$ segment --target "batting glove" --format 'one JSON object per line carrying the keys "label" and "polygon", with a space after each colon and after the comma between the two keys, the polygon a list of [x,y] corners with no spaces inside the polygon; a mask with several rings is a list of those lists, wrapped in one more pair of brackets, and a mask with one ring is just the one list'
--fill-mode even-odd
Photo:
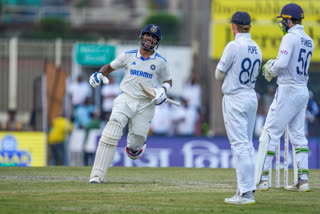
{"label": "batting glove", "polygon": [[273,65],[275,61],[276,60],[271,59],[269,60],[263,65],[262,69],[262,73],[266,80],[269,82],[272,80],[273,76],[271,74],[271,68]]}
{"label": "batting glove", "polygon": [[90,76],[89,81],[90,85],[95,88],[96,87],[100,85],[100,84],[102,80],[103,84],[108,84],[109,82],[108,78],[104,76],[103,75],[101,72],[96,72],[94,73]]}
{"label": "batting glove", "polygon": [[163,103],[167,98],[167,94],[166,96],[165,90],[162,86],[161,88],[153,88],[154,92],[155,90],[156,95],[154,99],[152,99],[151,103],[152,101],[155,105],[159,105]]}

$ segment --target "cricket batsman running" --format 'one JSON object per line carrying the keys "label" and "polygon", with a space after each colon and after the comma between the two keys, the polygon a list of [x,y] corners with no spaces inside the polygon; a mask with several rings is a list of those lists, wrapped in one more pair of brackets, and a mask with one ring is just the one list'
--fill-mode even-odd
{"label": "cricket batsman running", "polygon": [[[156,50],[158,48],[161,38],[161,31],[158,25],[149,24],[140,32],[140,46],[138,49],[125,52],[121,54],[109,64],[103,66],[99,71],[92,74],[89,81],[91,86],[95,87],[101,84],[108,84],[109,80],[106,76],[115,70],[122,68],[126,68],[125,74],[120,86],[122,93],[114,101],[111,116],[102,133],[96,153],[95,159],[89,182],[92,183],[99,183],[106,182],[106,175],[115,153],[117,145],[123,133],[124,126],[128,124],[129,131],[127,139],[127,145],[125,149],[126,155],[132,159],[137,159],[141,157],[146,148],[146,139],[155,110],[155,105],[160,105],[167,99],[166,92],[171,88],[172,84],[171,76],[168,68],[166,59],[159,54]],[[152,88],[156,96],[152,99],[147,96],[139,86],[140,82],[148,87]]]}

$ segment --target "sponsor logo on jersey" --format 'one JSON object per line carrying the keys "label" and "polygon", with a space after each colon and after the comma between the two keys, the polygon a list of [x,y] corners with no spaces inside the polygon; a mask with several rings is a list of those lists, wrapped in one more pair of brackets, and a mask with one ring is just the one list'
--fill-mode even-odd
{"label": "sponsor logo on jersey", "polygon": [[153,79],[152,78],[153,75],[143,71],[131,69],[130,71],[130,75],[141,76],[149,79]]}
{"label": "sponsor logo on jersey", "polygon": [[136,62],[134,61],[130,64],[132,65],[136,65]]}
{"label": "sponsor logo on jersey", "polygon": [[156,67],[153,63],[150,67],[151,70],[155,70],[156,68]]}
{"label": "sponsor logo on jersey", "polygon": [[220,60],[219,63],[221,66],[225,66],[225,62],[224,62]]}

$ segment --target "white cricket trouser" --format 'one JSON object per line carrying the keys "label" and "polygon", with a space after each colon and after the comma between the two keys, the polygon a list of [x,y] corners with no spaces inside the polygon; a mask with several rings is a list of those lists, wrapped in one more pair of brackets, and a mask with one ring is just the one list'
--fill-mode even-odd
{"label": "white cricket trouser", "polygon": [[235,166],[237,178],[237,192],[241,194],[246,193],[244,192],[252,191],[256,189],[254,178],[255,170],[255,152],[252,141],[254,127],[257,110],[257,99],[256,94],[254,90],[248,91],[232,95],[223,95],[223,115],[225,126],[229,140],[231,145],[231,149]]}
{"label": "white cricket trouser", "polygon": [[[268,134],[270,139],[268,146],[268,151],[276,151],[276,146],[280,139],[283,134],[286,127],[288,124],[288,134],[290,141],[294,146],[296,148],[308,148],[308,142],[305,136],[304,130],[305,120],[305,115],[307,103],[309,98],[309,94],[307,86],[287,85],[280,85],[277,90],[273,101],[269,109],[264,128]],[[297,164],[299,169],[308,169],[308,153],[302,152],[296,155]],[[264,170],[268,170],[271,166],[273,157],[267,157],[264,166]],[[304,179],[308,179],[305,176]]]}
{"label": "white cricket trouser", "polygon": [[[148,134],[151,123],[151,121],[153,118],[155,110],[155,105],[151,103],[151,99],[136,99],[125,93],[122,93],[114,100],[112,112],[110,118],[112,120],[120,122],[123,127],[128,124],[129,131],[127,141],[127,146],[131,149],[135,150],[139,150],[145,142]],[[147,104],[148,106],[144,108]]]}

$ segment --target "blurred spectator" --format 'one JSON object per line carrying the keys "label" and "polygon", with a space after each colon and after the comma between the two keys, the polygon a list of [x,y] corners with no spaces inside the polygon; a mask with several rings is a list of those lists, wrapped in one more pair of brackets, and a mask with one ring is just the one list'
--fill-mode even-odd
{"label": "blurred spectator", "polygon": [[207,136],[209,135],[208,124],[207,118],[208,119],[205,114],[205,108],[200,108],[197,110],[198,118],[196,122],[195,129],[195,136]]}
{"label": "blurred spectator", "polygon": [[102,97],[102,111],[103,109],[102,118],[103,120],[108,121],[111,114],[113,104],[113,100],[121,93],[120,86],[119,84],[115,82],[114,77],[110,76],[108,76],[109,82],[109,84],[105,85],[103,85],[101,93]]}
{"label": "blurred spectator", "polygon": [[200,136],[204,134],[203,125],[205,123],[205,119],[204,108],[201,108],[201,96],[202,96],[199,76],[195,68],[197,60],[195,55],[194,57],[194,61],[191,73],[189,77],[184,86],[183,93],[184,99],[186,99],[188,104],[188,108],[193,108],[197,115],[196,118],[197,118],[195,124],[194,131],[193,135]]}
{"label": "blurred spectator", "polygon": [[[91,120],[86,125],[84,128],[85,130],[84,144],[84,148],[88,142],[88,137],[91,130],[95,129],[99,129],[101,128],[102,120],[101,121],[99,112],[95,112],[91,114]],[[93,165],[94,157],[94,150],[93,152],[89,152],[84,149],[84,163],[85,166],[91,166]]]}
{"label": "blurred spectator", "polygon": [[67,133],[72,131],[72,123],[61,115],[53,120],[52,124],[49,130],[48,140],[50,153],[50,165],[63,165],[64,163],[65,152],[64,145],[67,135]]}
{"label": "blurred spectator", "polygon": [[319,106],[314,97],[314,93],[310,90],[309,91],[309,98],[306,110],[305,130],[305,135],[308,136],[309,134],[309,130],[310,126],[314,125],[317,121],[317,116],[319,113]]}
{"label": "blurred spectator", "polygon": [[164,136],[168,135],[171,122],[171,113],[170,115],[171,109],[169,104],[163,104],[165,105],[160,105],[156,106],[155,113],[154,117],[151,123],[151,129],[152,135],[160,136]]}
{"label": "blurred spectator", "polygon": [[195,108],[189,106],[187,100],[183,98],[182,100],[181,98],[181,106],[177,108],[175,108],[175,110],[172,115],[172,125],[176,135],[181,136],[194,136],[195,134],[195,128],[196,122],[198,118],[198,113],[195,109]]}
{"label": "blurred spectator", "polygon": [[84,81],[82,76],[80,75],[79,75],[76,82],[72,82],[67,88],[67,92],[71,97],[73,108],[75,108],[79,105],[84,103],[86,99],[91,97],[92,93],[92,91],[88,81]]}
{"label": "blurred spectator", "polygon": [[8,113],[6,122],[5,122],[2,124],[1,125],[2,130],[7,131],[21,131],[22,129],[22,122],[20,122],[17,118],[16,114],[16,110],[12,109],[9,109],[7,113]]}
{"label": "blurred spectator", "polygon": [[83,159],[84,153],[84,148],[83,144],[85,136],[85,132],[83,128],[80,128],[74,127],[71,134],[69,139],[68,140],[68,157],[69,165],[72,166],[83,166],[84,162],[83,164],[84,157]]}
{"label": "blurred spectator", "polygon": [[191,82],[187,83],[184,88],[184,94],[186,99],[187,99],[189,107],[192,107],[196,109],[197,110],[199,110],[201,103],[201,88],[199,82],[195,79],[197,78],[193,78],[192,77]]}
{"label": "blurred spectator", "polygon": [[32,131],[36,131],[36,111],[33,109],[31,112],[31,114],[29,122],[29,126],[31,130]]}
{"label": "blurred spectator", "polygon": [[94,105],[90,103],[89,97],[88,99],[87,97],[83,104],[79,104],[77,108],[75,109],[74,114],[74,126],[77,128],[83,128],[87,126],[91,119],[91,114],[94,113],[95,109]]}

